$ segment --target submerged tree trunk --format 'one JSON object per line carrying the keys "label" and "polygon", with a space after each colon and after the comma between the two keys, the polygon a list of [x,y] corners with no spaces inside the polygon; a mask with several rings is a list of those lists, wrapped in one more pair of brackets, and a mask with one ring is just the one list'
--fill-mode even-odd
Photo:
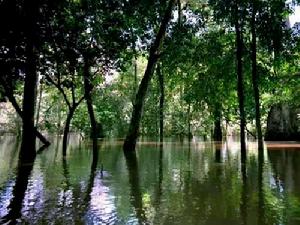
{"label": "submerged tree trunk", "polygon": [[34,124],[35,104],[36,97],[37,79],[37,47],[35,43],[37,40],[37,23],[36,19],[38,14],[38,1],[31,2],[28,0],[25,3],[25,13],[26,21],[27,25],[25,34],[27,42],[25,52],[26,56],[25,75],[24,91],[23,102],[23,124],[22,143],[20,153],[20,158],[34,158],[36,154],[35,150],[36,142],[35,128]]}
{"label": "submerged tree trunk", "polygon": [[148,62],[145,72],[139,87],[133,107],[133,110],[130,123],[128,132],[123,147],[125,151],[134,151],[139,132],[140,120],[141,120],[144,103],[148,89],[148,87],[154,72],[155,66],[159,56],[159,53],[162,43],[168,24],[172,16],[172,11],[174,0],[170,0],[155,40],[152,46],[151,46],[149,55]]}
{"label": "submerged tree trunk", "polygon": [[243,42],[242,31],[242,27],[240,23],[238,15],[239,15],[238,7],[236,4],[236,20],[235,24],[236,40],[236,50],[237,70],[237,82],[238,80],[237,88],[239,104],[240,120],[240,134],[241,150],[241,154],[242,162],[244,162],[246,158],[246,150],[245,133],[246,121],[244,105],[244,94],[243,73],[243,67],[242,63],[243,51]]}
{"label": "submerged tree trunk", "polygon": [[84,81],[85,97],[88,111],[90,119],[91,129],[91,137],[93,141],[93,150],[96,151],[97,149],[97,122],[95,116],[93,107],[92,100],[91,92],[93,88],[91,81],[92,78],[90,72],[90,66],[88,61],[89,60],[85,58],[84,61]]}
{"label": "submerged tree trunk", "polygon": [[256,32],[256,27],[255,13],[256,15],[255,3],[252,3],[252,7],[253,13],[252,11],[251,26],[252,42],[251,47],[252,51],[251,49],[252,70],[252,80],[254,96],[255,104],[255,110],[256,128],[258,143],[258,147],[259,151],[263,151],[263,140],[261,126],[260,104],[259,93],[258,81],[257,66],[257,46],[256,37],[257,39]]}
{"label": "submerged tree trunk", "polygon": [[72,108],[70,108],[68,113],[64,129],[63,138],[63,156],[65,157],[66,155],[68,139],[68,135],[70,130],[71,121],[74,115],[76,108],[74,107]]}
{"label": "submerged tree trunk", "polygon": [[160,90],[160,94],[159,111],[159,132],[160,142],[163,142],[164,130],[164,102],[165,98],[164,89],[164,77],[162,73],[160,64],[158,62],[157,67],[157,73],[159,84]]}
{"label": "submerged tree trunk", "polygon": [[214,122],[214,141],[222,141],[222,131],[221,124],[221,120],[220,118],[216,118]]}

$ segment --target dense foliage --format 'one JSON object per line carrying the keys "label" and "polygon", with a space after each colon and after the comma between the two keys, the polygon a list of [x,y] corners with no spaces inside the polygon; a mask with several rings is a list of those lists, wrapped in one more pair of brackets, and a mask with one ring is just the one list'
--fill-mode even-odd
{"label": "dense foliage", "polygon": [[[100,136],[117,137],[124,137],[127,133],[133,107],[138,99],[137,93],[158,35],[165,22],[167,27],[160,44],[155,65],[160,65],[159,70],[152,71],[153,77],[147,91],[139,134],[145,136],[159,137],[162,122],[165,136],[194,136],[213,137],[215,132],[231,134],[237,132],[242,106],[245,113],[246,129],[250,135],[256,136],[255,118],[261,120],[263,131],[266,126],[267,113],[274,104],[285,103],[298,107],[300,99],[299,88],[299,30],[287,27],[289,15],[293,12],[293,5],[281,0],[263,1],[194,1],[169,1],[172,8],[172,17],[166,20],[167,1],[105,1],[82,0],[33,2],[27,1],[7,1],[1,1],[1,29],[0,48],[1,82],[0,93],[1,101],[11,101],[18,112],[26,116],[26,90],[34,87],[34,123],[38,130],[61,134],[71,131],[80,132],[88,136],[92,133],[90,124],[95,123],[94,132],[101,132]],[[240,32],[240,42],[243,49],[241,61],[242,77],[237,76],[236,41],[236,31]],[[243,85],[242,90],[244,105],[239,104],[237,88],[240,77]],[[37,86],[27,87],[27,80],[31,72],[36,74],[31,83]],[[253,67],[257,72],[257,89],[253,89]],[[259,90],[259,107],[255,110],[256,99],[254,90]],[[28,14],[28,7],[34,6],[36,11],[34,15]],[[5,121],[13,127],[17,120]],[[255,117],[259,108],[262,117]],[[253,50],[253,37],[255,37],[255,54]],[[257,57],[253,66],[253,54]]]}

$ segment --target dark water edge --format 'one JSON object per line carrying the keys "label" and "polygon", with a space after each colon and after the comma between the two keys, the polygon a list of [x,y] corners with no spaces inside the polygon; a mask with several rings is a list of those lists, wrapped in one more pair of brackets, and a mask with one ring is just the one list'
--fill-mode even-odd
{"label": "dark water edge", "polygon": [[18,150],[21,144],[12,136],[0,136],[0,224],[171,224],[203,224],[208,225],[257,224],[300,225],[300,143],[267,143],[263,158],[259,158],[255,142],[248,142],[247,162],[244,166],[240,162],[239,142],[229,138],[227,142],[221,143],[194,141],[190,142],[186,141],[182,142],[167,138],[163,145],[149,139],[143,139],[138,144],[136,154],[123,155],[122,140],[114,139],[99,141],[99,153],[93,156],[91,142],[81,140],[76,136],[71,136],[66,159],[62,157],[61,139],[53,139],[51,147],[38,155],[33,164],[18,164]]}

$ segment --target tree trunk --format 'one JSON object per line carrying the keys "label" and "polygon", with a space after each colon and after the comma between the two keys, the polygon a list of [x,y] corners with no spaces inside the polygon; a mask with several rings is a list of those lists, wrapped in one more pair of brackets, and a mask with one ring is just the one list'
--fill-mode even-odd
{"label": "tree trunk", "polygon": [[137,57],[135,54],[133,62],[134,68],[134,84],[132,96],[132,104],[134,105],[135,98],[137,91],[138,81],[137,72],[138,74],[137,68],[138,70],[137,65]]}
{"label": "tree trunk", "polygon": [[57,105],[57,132],[58,132],[57,134],[61,135],[62,131],[61,133],[62,130],[61,129],[61,124],[62,118],[61,120],[62,116],[61,105],[61,101],[60,99]]}
{"label": "tree trunk", "polygon": [[236,40],[236,50],[237,70],[237,82],[238,80],[237,89],[239,103],[240,121],[240,134],[241,150],[241,154],[242,162],[245,162],[246,158],[246,151],[245,132],[246,122],[244,104],[244,94],[243,73],[243,67],[242,63],[243,51],[243,45],[242,28],[238,18],[239,13],[238,12],[238,7],[236,4],[236,20],[235,24]]}
{"label": "tree trunk", "polygon": [[187,115],[188,129],[188,139],[189,141],[192,140],[193,136],[191,130],[191,112],[190,114],[191,109],[191,105],[192,104],[188,103]]}
{"label": "tree trunk", "polygon": [[131,119],[128,132],[123,147],[124,151],[135,151],[136,142],[138,137],[140,122],[144,105],[144,103],[148,89],[149,84],[153,75],[154,69],[159,56],[159,52],[161,47],[168,24],[172,16],[172,11],[173,5],[175,0],[170,0],[163,19],[161,23],[160,27],[154,42],[150,49],[149,57],[147,66],[145,71],[144,76],[140,84],[133,107],[133,110]]}
{"label": "tree trunk", "polygon": [[93,107],[92,100],[91,92],[93,88],[91,81],[92,78],[90,72],[90,66],[88,61],[89,60],[85,58],[84,67],[84,81],[85,97],[88,111],[90,119],[91,129],[91,137],[93,141],[93,150],[96,151],[97,149],[97,122],[95,116]]}
{"label": "tree trunk", "polygon": [[267,127],[265,135],[265,140],[270,141],[299,141],[300,139],[300,134],[299,129],[300,125],[300,121],[298,117],[299,111],[300,110],[296,108],[288,105],[289,104],[283,103],[278,103],[280,104],[273,105],[270,110],[268,114],[267,123]]}
{"label": "tree trunk", "polygon": [[[5,92],[5,94],[8,98],[10,102],[16,111],[21,118],[23,122],[23,113],[12,92],[13,91],[8,89],[10,88],[7,88],[4,82],[0,76],[0,82],[1,82]],[[35,126],[34,132],[36,137],[40,139],[40,140],[44,145],[49,146],[50,144],[50,142],[38,131],[36,127]]]}
{"label": "tree trunk", "polygon": [[160,90],[160,94],[159,111],[159,130],[160,142],[163,142],[164,130],[164,101],[165,97],[164,90],[164,77],[161,70],[160,64],[158,62],[157,67],[157,73],[159,84]]}
{"label": "tree trunk", "polygon": [[214,141],[222,141],[222,135],[221,118],[221,114],[219,110],[215,110],[214,117],[214,128],[213,137]]}
{"label": "tree trunk", "polygon": [[35,149],[36,143],[35,128],[34,124],[35,104],[36,97],[37,77],[37,47],[35,43],[37,40],[37,23],[36,19],[38,14],[39,5],[37,1],[32,2],[28,0],[24,3],[26,22],[27,25],[25,34],[26,38],[26,47],[25,52],[26,56],[25,75],[24,91],[23,102],[23,124],[22,143],[20,153],[20,158],[26,158],[30,159],[34,158],[36,154]]}
{"label": "tree trunk", "polygon": [[252,3],[252,7],[253,13],[252,11],[251,26],[252,42],[251,46],[252,52],[251,50],[252,70],[252,80],[254,96],[255,104],[255,111],[256,125],[256,129],[258,141],[258,147],[259,151],[263,151],[263,140],[261,126],[260,104],[259,93],[258,81],[257,66],[257,56],[256,29],[256,22],[255,17],[256,11],[254,3]]}
{"label": "tree trunk", "polygon": [[67,148],[68,136],[70,128],[71,121],[74,115],[75,110],[76,108],[74,107],[72,108],[70,108],[67,117],[64,129],[63,138],[63,157],[67,156],[66,155]]}
{"label": "tree trunk", "polygon": [[37,108],[36,113],[36,117],[35,126],[38,127],[39,120],[40,116],[40,110],[41,106],[42,98],[43,87],[41,83],[39,86],[39,95]]}

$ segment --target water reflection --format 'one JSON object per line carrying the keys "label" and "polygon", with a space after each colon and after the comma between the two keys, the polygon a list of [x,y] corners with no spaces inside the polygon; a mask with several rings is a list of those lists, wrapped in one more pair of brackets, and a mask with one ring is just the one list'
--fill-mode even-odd
{"label": "water reflection", "polygon": [[17,224],[18,219],[21,217],[22,202],[23,202],[25,195],[25,194],[29,180],[29,178],[33,168],[33,161],[26,161],[25,163],[21,160],[20,160],[18,165],[16,179],[14,187],[12,192],[12,196],[13,196],[7,208],[8,213],[7,214],[7,215],[2,218],[1,218],[0,222],[8,224]]}
{"label": "water reflection", "polygon": [[158,166],[159,170],[158,179],[158,186],[156,202],[157,206],[159,206],[161,201],[162,191],[163,174],[163,145],[160,145],[159,154]]}
{"label": "water reflection", "polygon": [[57,143],[37,156],[33,164],[17,164],[18,144],[13,137],[4,138],[0,137],[0,216],[3,222],[8,221],[13,224],[158,224],[215,225],[219,224],[230,225],[234,224],[263,225],[273,224],[292,225],[299,224],[300,218],[300,149],[293,144],[293,148],[280,147],[270,144],[263,154],[259,154],[256,148],[256,143],[248,143],[247,161],[242,163],[238,143],[230,140],[225,143],[196,142],[176,142],[165,139],[163,145],[153,142],[139,143],[137,153],[123,154],[121,141],[104,140],[97,151],[93,151],[91,143],[71,139],[66,159],[60,154],[61,146],[61,140],[53,140],[52,143]]}
{"label": "water reflection", "polygon": [[221,158],[222,148],[222,143],[216,143],[215,148],[215,161],[216,163],[220,163],[222,162]]}
{"label": "water reflection", "polygon": [[258,156],[258,225],[263,225],[267,224],[265,220],[265,211],[264,192],[264,170],[264,153],[263,151],[259,151]]}
{"label": "water reflection", "polygon": [[248,211],[247,213],[248,203],[248,191],[247,174],[247,168],[245,162],[244,163],[242,158],[241,161],[241,167],[242,183],[241,200],[240,208],[241,216],[241,221],[243,225],[247,225],[248,221],[247,222],[248,216]]}
{"label": "water reflection", "polygon": [[299,162],[300,158],[300,152],[299,148],[289,148],[287,147],[279,149],[275,146],[270,147],[272,148],[268,148],[268,153],[273,173],[273,178],[271,183],[272,191],[272,202],[267,202],[266,209],[272,205],[273,206],[273,211],[277,214],[275,219],[273,215],[271,219],[281,221],[282,224],[291,224],[295,225],[300,223],[300,175],[300,166]]}
{"label": "water reflection", "polygon": [[139,171],[137,157],[136,158],[136,153],[133,151],[124,151],[124,154],[128,171],[130,190],[130,195],[131,193],[130,201],[132,205],[134,208],[138,222],[138,224],[147,224],[147,221],[145,213],[143,208],[142,193],[140,187]]}

